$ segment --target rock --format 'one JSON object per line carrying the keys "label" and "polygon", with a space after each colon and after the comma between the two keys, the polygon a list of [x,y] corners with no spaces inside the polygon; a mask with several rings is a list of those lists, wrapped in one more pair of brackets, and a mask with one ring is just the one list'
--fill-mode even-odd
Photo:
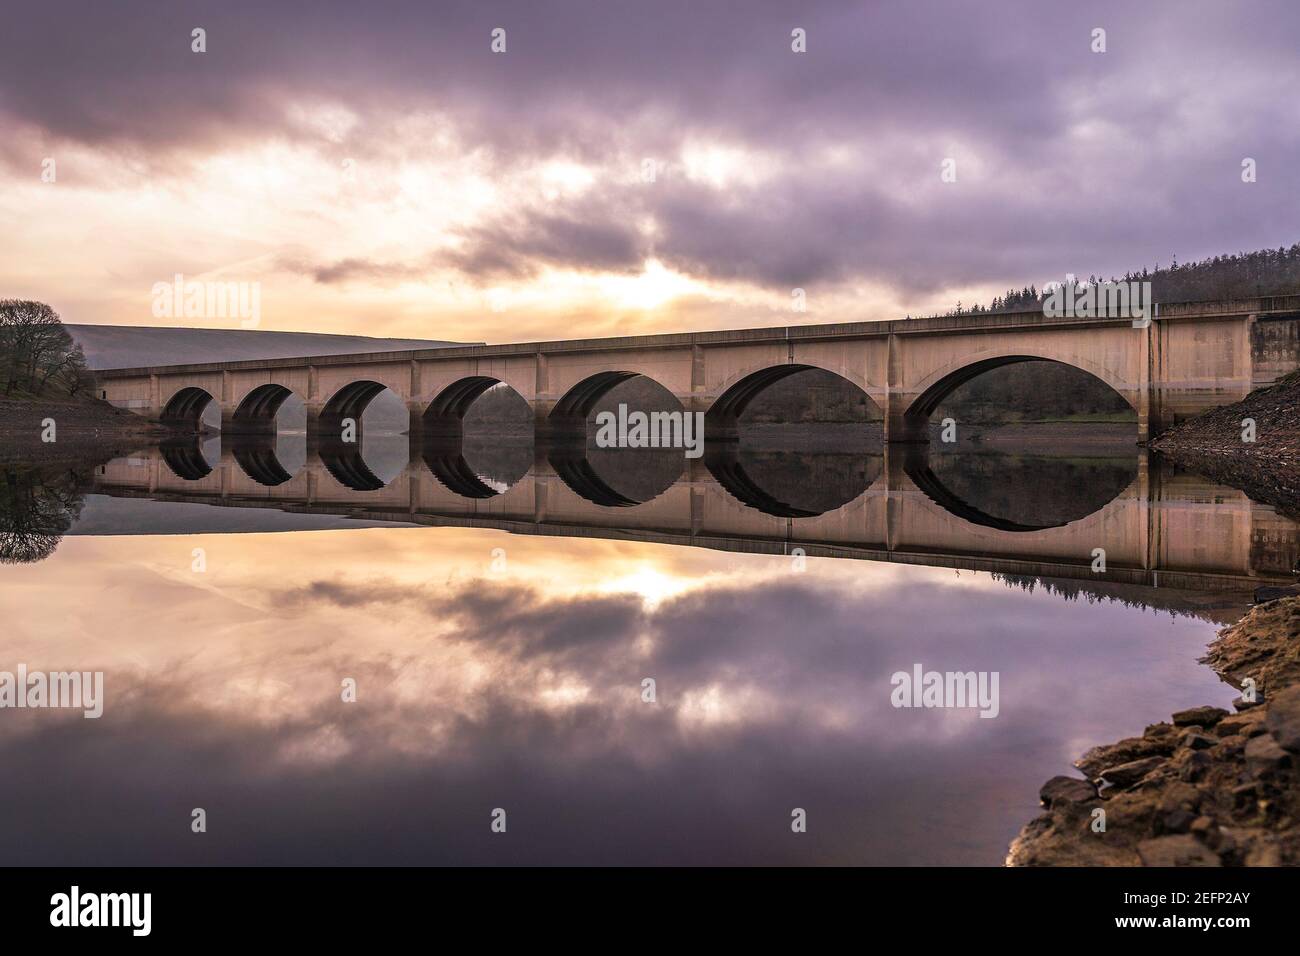
{"label": "rock", "polygon": [[1281,690],[1272,696],[1265,720],[1266,727],[1281,748],[1293,752],[1300,752],[1300,683]]}
{"label": "rock", "polygon": [[1201,750],[1190,752],[1186,761],[1180,771],[1180,778],[1185,781],[1195,781],[1201,779],[1214,763],[1213,759],[1208,751]]}
{"label": "rock", "polygon": [[1159,767],[1165,762],[1163,758],[1154,756],[1131,761],[1107,768],[1101,772],[1100,776],[1113,786],[1122,789],[1131,786]]}
{"label": "rock", "polygon": [[1199,806],[1201,799],[1201,793],[1197,788],[1184,782],[1171,781],[1165,789],[1160,799],[1158,806],[1162,812],[1167,813],[1177,810],[1194,810]]}
{"label": "rock", "polygon": [[1199,866],[1215,867],[1221,865],[1219,858],[1215,853],[1190,834],[1180,834],[1159,837],[1138,842],[1137,850],[1143,865],[1152,867]]}
{"label": "rock", "polygon": [[[1256,701],[1236,700],[1237,714],[1215,707],[1198,707],[1173,715],[1171,722],[1148,725],[1141,735],[1094,747],[1076,763],[1087,781],[1064,777],[1048,781],[1040,795],[1049,808],[1020,832],[1007,862],[1012,865],[1219,865],[1223,866],[1300,864],[1300,688],[1300,668],[1300,598],[1291,597],[1256,607],[1237,624],[1223,630],[1203,658],[1220,676],[1238,686],[1268,688]],[[1085,819],[1090,807],[1105,806],[1108,830],[1099,836],[1090,830]],[[1094,803],[1088,780],[1100,787]],[[1296,372],[1297,394],[1300,399],[1300,372]]]}
{"label": "rock", "polygon": [[1290,765],[1290,756],[1270,734],[1264,734],[1253,738],[1246,744],[1245,755],[1248,772],[1255,777],[1271,772],[1279,768]]}
{"label": "rock", "polygon": [[1240,712],[1244,712],[1260,706],[1263,701],[1258,697],[1254,700],[1248,701],[1241,697],[1233,699],[1233,705],[1236,710]]}
{"label": "rock", "polygon": [[1228,712],[1220,708],[1208,706],[1202,706],[1174,713],[1171,718],[1175,726],[1183,726],[1198,725],[1202,727],[1208,727],[1212,726],[1228,715]]}
{"label": "rock", "polygon": [[1223,737],[1238,735],[1249,737],[1264,731],[1265,711],[1256,710],[1250,712],[1229,716],[1220,721],[1215,730]]}
{"label": "rock", "polygon": [[1040,800],[1045,807],[1050,807],[1089,802],[1098,798],[1096,786],[1088,780],[1061,775],[1057,775],[1046,782],[1040,790]]}
{"label": "rock", "polygon": [[1230,791],[1235,807],[1239,809],[1253,808],[1259,797],[1259,784],[1252,781],[1235,787]]}
{"label": "rock", "polygon": [[1217,755],[1227,759],[1234,760],[1241,756],[1248,739],[1240,735],[1232,735],[1223,738],[1218,742],[1217,749]]}

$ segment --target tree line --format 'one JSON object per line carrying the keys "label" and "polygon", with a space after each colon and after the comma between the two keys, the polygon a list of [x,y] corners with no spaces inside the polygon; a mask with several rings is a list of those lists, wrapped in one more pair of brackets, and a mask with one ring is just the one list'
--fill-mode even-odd
{"label": "tree line", "polygon": [[[1113,276],[1108,280],[1093,274],[1086,281],[1094,286],[1106,282],[1150,282],[1153,302],[1171,302],[1228,299],[1300,293],[1300,242],[1291,246],[1225,255],[1218,255],[1189,263],[1178,264],[1176,256],[1168,267],[1156,266],[1153,270],[1129,271],[1119,280]],[[946,315],[1039,310],[1048,293],[1031,285],[1018,290],[1010,289],[987,306],[964,307],[960,301]]]}
{"label": "tree line", "polygon": [[64,326],[58,314],[48,304],[28,300],[0,299],[0,385],[6,398],[16,394],[34,396],[59,395],[76,397],[93,393],[96,380],[87,365],[83,351]]}

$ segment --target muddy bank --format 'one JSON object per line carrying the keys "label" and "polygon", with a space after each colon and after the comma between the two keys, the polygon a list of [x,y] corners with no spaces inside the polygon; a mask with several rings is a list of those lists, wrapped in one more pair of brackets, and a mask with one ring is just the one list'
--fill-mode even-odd
{"label": "muddy bank", "polygon": [[[1168,431],[1150,443],[1151,448],[1176,465],[1241,490],[1254,500],[1271,505],[1290,517],[1300,517],[1300,370],[1266,388],[1258,389],[1239,402],[1206,412]],[[1253,422],[1253,436],[1244,422]]]}
{"label": "muddy bank", "polygon": [[[0,399],[0,461],[34,463],[93,458],[103,460],[132,451],[170,434],[169,430],[142,417],[99,401],[36,401]],[[55,422],[54,441],[48,442],[42,439],[47,418]]]}
{"label": "muddy bank", "polygon": [[[1173,714],[1169,721],[1149,726],[1142,735],[1088,750],[1075,764],[1084,776],[1057,776],[1045,783],[1039,795],[1046,811],[1024,827],[1009,849],[1008,865],[1088,865],[1151,866],[1300,865],[1300,598],[1289,598],[1254,607],[1240,622],[1220,632],[1203,661],[1240,690],[1252,679],[1258,692],[1255,703],[1239,698],[1235,715],[1214,707],[1196,707]],[[1099,810],[1104,811],[1104,831],[1099,829]]]}
{"label": "muddy bank", "polygon": [[[1209,410],[1165,432],[1151,442],[1150,447],[1168,455],[1199,456],[1209,459],[1247,461],[1262,467],[1292,467],[1300,465],[1300,369],[1271,386],[1255,390],[1238,402]],[[1253,430],[1245,423],[1248,419],[1253,424]]]}

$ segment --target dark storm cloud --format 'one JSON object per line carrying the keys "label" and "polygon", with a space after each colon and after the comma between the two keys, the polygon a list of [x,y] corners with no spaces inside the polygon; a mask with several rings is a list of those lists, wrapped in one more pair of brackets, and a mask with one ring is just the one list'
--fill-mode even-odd
{"label": "dark storm cloud", "polygon": [[[300,139],[351,157],[385,150],[418,157],[423,145],[392,138],[392,118],[425,111],[451,118],[461,142],[503,172],[560,154],[599,165],[671,158],[691,140],[722,141],[770,158],[777,171],[760,185],[709,189],[668,175],[652,189],[602,182],[593,195],[536,207],[516,203],[452,236],[450,248],[417,250],[413,263],[322,262],[306,267],[319,282],[410,276],[434,261],[480,278],[526,277],[545,265],[625,271],[649,253],[691,274],[773,287],[869,279],[920,292],[979,281],[1043,281],[1067,271],[1103,272],[1294,241],[1300,199],[1300,124],[1294,95],[1300,8],[1291,2],[1042,4],[689,2],[560,3],[398,2],[375,8],[338,1],[304,7],[224,0],[179,6],[167,2],[87,3],[28,5],[0,38],[0,110],[13,122],[60,139],[103,146],[149,164],[267,137]],[[303,120],[291,107],[338,103],[358,114],[356,127],[336,138]],[[861,157],[833,169],[816,162],[833,145],[848,145]],[[959,161],[959,183],[936,188],[940,161],[951,154]],[[1238,176],[1245,155],[1259,161],[1260,181],[1246,188]],[[652,243],[633,228],[632,214],[653,218],[660,229]],[[507,28],[508,54],[489,53],[489,30]],[[807,29],[809,53],[790,53],[790,29]],[[189,30],[208,30],[208,53],[190,53]],[[1107,53],[1087,50],[1092,28],[1107,29]]]}

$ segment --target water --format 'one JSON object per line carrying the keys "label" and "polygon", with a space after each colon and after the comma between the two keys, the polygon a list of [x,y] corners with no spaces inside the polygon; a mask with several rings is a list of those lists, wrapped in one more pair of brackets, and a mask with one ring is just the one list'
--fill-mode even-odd
{"label": "water", "polygon": [[[494,438],[410,456],[404,438],[367,436],[359,464],[283,442],[275,459],[291,477],[271,486],[249,478],[241,459],[266,478],[266,449],[147,449],[120,460],[3,468],[0,669],[104,671],[106,707],[97,721],[66,710],[0,710],[0,864],[446,863],[999,864],[1018,829],[1037,813],[1037,788],[1091,746],[1129,735],[1185,706],[1228,703],[1236,692],[1197,661],[1218,626],[1243,612],[1254,584],[1291,580],[1298,526],[1237,493],[1125,449],[1060,453],[839,454],[753,449],[691,463],[672,453],[555,451]],[[998,671],[999,715],[986,720],[973,710],[893,708],[891,675],[917,664],[939,671]],[[196,465],[195,453],[209,473],[181,479],[168,464]],[[385,486],[353,491],[359,465]],[[193,809],[206,811],[207,833],[190,832]],[[807,833],[790,831],[794,809],[807,811]],[[1094,547],[1107,551],[1107,570],[1092,571]],[[495,809],[506,811],[506,833],[490,830]],[[644,679],[654,679],[656,701],[643,701]],[[355,680],[356,702],[342,701],[346,680]]]}

